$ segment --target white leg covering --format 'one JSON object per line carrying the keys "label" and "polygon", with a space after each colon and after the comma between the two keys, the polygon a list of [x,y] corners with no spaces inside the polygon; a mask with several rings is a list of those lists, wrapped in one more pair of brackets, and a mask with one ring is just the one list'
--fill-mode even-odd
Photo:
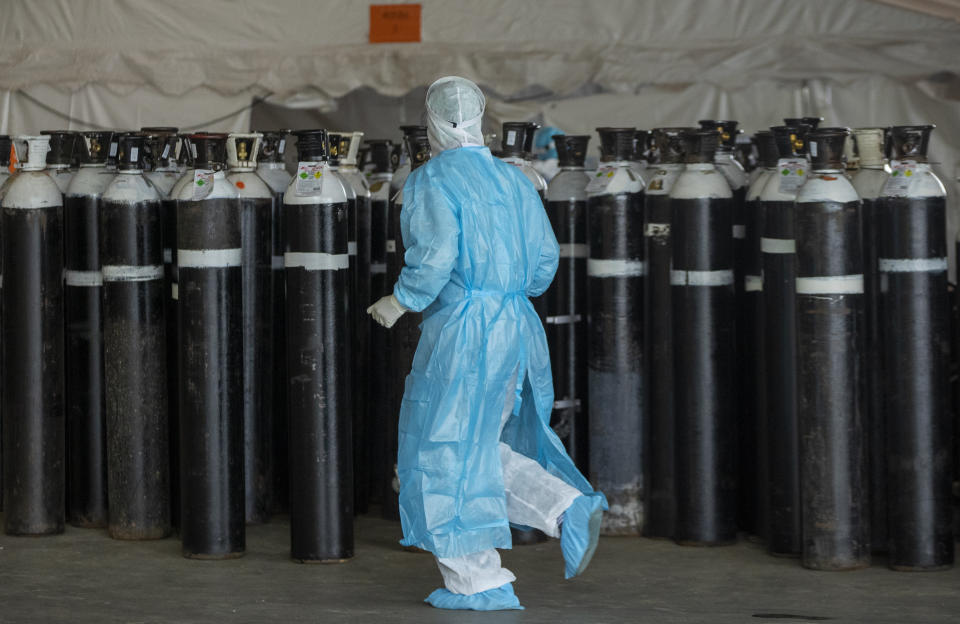
{"label": "white leg covering", "polygon": [[498,552],[494,548],[461,557],[451,558],[438,558],[437,561],[446,589],[453,593],[469,595],[493,589],[516,580],[514,574],[501,566],[501,560]]}
{"label": "white leg covering", "polygon": [[559,518],[575,499],[581,495],[580,491],[547,472],[539,463],[521,454],[514,452],[507,444],[500,442],[499,447],[505,485],[508,517],[511,523],[533,527],[552,537],[560,538]]}
{"label": "white leg covering", "polygon": [[[499,448],[504,480],[508,517],[511,523],[533,527],[552,537],[559,537],[559,517],[582,492],[549,473],[537,462],[512,450],[505,442],[499,442]],[[515,372],[508,386],[501,419],[501,432],[512,412],[516,398],[515,391],[517,376]]]}

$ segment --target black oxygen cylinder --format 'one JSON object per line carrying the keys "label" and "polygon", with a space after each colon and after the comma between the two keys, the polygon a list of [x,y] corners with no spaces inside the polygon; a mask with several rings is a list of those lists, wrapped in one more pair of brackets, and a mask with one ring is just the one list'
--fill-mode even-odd
{"label": "black oxygen cylinder", "polygon": [[878,200],[887,179],[885,152],[886,132],[885,128],[859,128],[853,130],[860,167],[850,180],[863,203],[861,219],[864,266],[864,324],[865,382],[864,425],[868,438],[868,456],[870,485],[869,500],[871,511],[871,546],[874,553],[885,553],[888,547],[887,478],[886,430],[882,405],[884,380],[882,359],[883,355],[879,317],[880,309],[880,275],[878,271],[878,229],[879,223]]}
{"label": "black oxygen cylinder", "polygon": [[106,418],[108,463],[109,535],[116,539],[155,539],[167,536],[170,531],[170,504],[165,320],[164,315],[165,298],[160,195],[143,175],[144,136],[129,134],[121,137],[118,155],[118,173],[104,193],[100,203],[100,257],[103,280],[103,342],[106,389]]}
{"label": "black oxygen cylinder", "polygon": [[38,535],[62,533],[65,522],[65,463],[63,284],[63,201],[61,191],[44,170],[50,140],[48,136],[28,136],[16,141],[21,168],[3,196],[0,226],[4,283],[0,297],[3,314],[1,349],[3,390],[0,411],[3,421],[3,488],[5,533],[12,535]]}
{"label": "black oxygen cylinder", "polygon": [[762,222],[760,239],[763,286],[763,338],[765,361],[765,445],[768,462],[767,478],[768,524],[765,528],[769,553],[776,555],[797,556],[801,551],[801,515],[799,450],[800,439],[797,409],[796,243],[794,209],[796,194],[806,177],[809,168],[806,156],[806,126],[776,126],[771,129],[779,155],[776,174],[770,177],[759,198]]}
{"label": "black oxygen cylinder", "polygon": [[[737,160],[736,141],[742,130],[738,130],[739,121],[727,120],[702,120],[698,123],[704,129],[715,129],[719,134],[720,139],[714,161],[717,168],[724,176],[733,194],[733,218],[732,233],[734,281],[734,311],[735,315],[734,342],[735,354],[733,408],[737,420],[738,448],[743,450],[756,448],[756,429],[757,415],[753,398],[756,393],[756,379],[754,367],[756,345],[752,339],[752,329],[750,309],[745,288],[749,250],[746,237],[746,223],[747,219],[745,197],[749,185],[747,175],[741,163]],[[755,454],[748,452],[738,452],[738,479],[742,487],[738,487],[738,526],[745,530],[752,530],[757,507],[756,489],[748,485],[756,471]]]}
{"label": "black oxygen cylinder", "polygon": [[555,397],[551,419],[551,425],[579,469],[585,472],[589,470],[589,457],[587,411],[587,355],[586,274],[588,250],[586,234],[586,187],[589,181],[584,164],[589,136],[554,135],[560,170],[548,185],[546,211],[560,247],[559,266],[553,282],[544,294],[545,312],[544,326],[551,359]]}
{"label": "black oxygen cylinder", "polygon": [[357,166],[357,158],[363,136],[362,132],[341,133],[340,166],[338,173],[351,190],[355,197],[356,242],[353,256],[356,264],[355,281],[355,305],[353,309],[353,366],[354,428],[353,432],[355,512],[359,514],[368,511],[370,480],[370,466],[373,455],[369,430],[371,383],[369,362],[370,358],[370,317],[366,312],[367,307],[375,300],[371,298],[371,251],[370,247],[371,227],[371,193],[365,177]]}
{"label": "black oxygen cylinder", "polygon": [[286,311],[290,477],[291,558],[299,562],[334,562],[349,559],[354,553],[353,519],[352,428],[349,376],[347,298],[349,294],[347,192],[327,164],[327,133],[323,130],[296,131],[299,157],[298,172],[284,196]]}
{"label": "black oxygen cylinder", "polygon": [[607,496],[611,509],[604,516],[601,532],[606,535],[635,535],[641,531],[643,519],[643,487],[645,412],[643,333],[644,242],[643,237],[643,183],[630,168],[629,158],[633,152],[634,128],[597,128],[601,143],[601,164],[587,187],[587,235],[589,255],[587,264],[588,314],[589,453],[591,482]]}
{"label": "black oxygen cylinder", "polygon": [[179,368],[180,529],[184,557],[216,559],[242,556],[245,550],[244,474],[243,431],[242,231],[237,189],[224,176],[226,134],[198,133],[187,137],[187,146],[193,156],[195,168],[186,173],[190,182],[180,189],[177,198],[178,331],[180,342]]}
{"label": "black oxygen cylinder", "polygon": [[[387,421],[383,425],[388,437],[386,474],[383,482],[382,511],[385,518],[399,520],[399,486],[396,474],[398,435],[399,417],[405,385],[405,380],[412,367],[413,359],[420,336],[419,327],[423,314],[409,312],[400,317],[388,334],[389,381],[390,403],[387,407]],[[397,281],[404,264],[405,249],[402,238],[400,218],[403,207],[403,187],[391,201],[388,217],[387,264],[386,282],[388,294],[392,293],[392,287]],[[426,162],[430,157],[430,148],[425,126],[404,126],[404,148],[408,156],[411,172]]]}
{"label": "black oxygen cylinder", "polygon": [[737,421],[733,413],[734,301],[732,231],[732,194],[728,184],[713,163],[719,137],[716,130],[701,130],[683,132],[686,168],[671,189],[673,259],[671,305],[673,316],[675,443],[676,471],[676,523],[674,538],[680,544],[717,545],[735,542],[737,530]]}
{"label": "black oxygen cylinder", "polygon": [[70,524],[90,528],[107,526],[107,459],[104,392],[103,336],[101,299],[102,283],[99,254],[99,217],[101,196],[115,175],[104,170],[112,132],[89,132],[82,135],[79,147],[81,166],[71,181],[64,198],[64,298],[67,453],[67,511]]}
{"label": "black oxygen cylinder", "polygon": [[795,212],[796,260],[797,371],[802,533],[802,564],[807,568],[823,570],[856,569],[870,564],[868,485],[863,421],[863,268],[861,238],[861,200],[844,173],[842,158],[844,141],[849,131],[844,128],[823,128],[807,134],[812,172],[797,194]]}
{"label": "black oxygen cylinder", "polygon": [[[778,177],[777,166],[779,154],[773,133],[768,130],[760,130],[754,135],[758,156],[758,167],[757,174],[750,186],[745,197],[746,227],[746,256],[744,282],[746,334],[740,338],[751,345],[753,356],[745,362],[745,368],[755,381],[751,395],[743,398],[745,405],[749,401],[755,416],[754,445],[740,448],[740,454],[752,454],[753,474],[741,474],[741,488],[753,488],[755,492],[756,507],[752,523],[747,522],[751,534],[766,540],[770,523],[768,423],[766,407],[766,362],[764,304],[763,253],[761,247],[761,235],[764,228],[762,194],[770,179]],[[742,461],[741,468],[751,463]]]}
{"label": "black oxygen cylinder", "polygon": [[333,172],[337,176],[347,195],[348,211],[348,251],[349,261],[348,286],[349,298],[347,314],[348,333],[350,345],[350,372],[347,381],[350,387],[353,400],[352,419],[352,450],[354,477],[354,512],[358,512],[360,500],[358,483],[363,480],[362,474],[365,468],[361,460],[364,454],[363,449],[362,423],[365,415],[362,410],[366,408],[366,395],[359,393],[358,383],[364,371],[357,368],[357,361],[363,357],[359,354],[362,342],[357,311],[360,306],[358,299],[359,273],[358,242],[360,199],[353,185],[343,171],[343,161],[347,158],[352,140],[352,133],[329,133],[330,146],[329,163]]}
{"label": "black oxygen cylinder", "polygon": [[[370,332],[370,356],[367,362],[369,387],[369,414],[366,433],[370,449],[369,478],[368,490],[370,502],[379,504],[388,490],[387,483],[392,480],[388,450],[392,445],[393,432],[387,429],[383,421],[389,410],[389,394],[387,386],[390,374],[388,358],[384,355],[388,353],[389,331],[368,317],[366,321]],[[392,142],[388,140],[367,140],[372,167],[368,178],[371,194],[370,219],[370,299],[363,307],[364,312],[371,303],[388,294],[386,281],[387,267],[388,216],[391,195],[390,191],[393,175]]]}
{"label": "black oxygen cylinder", "polygon": [[644,196],[644,228],[646,267],[643,316],[646,353],[646,386],[649,396],[649,414],[645,453],[648,459],[645,490],[644,536],[670,539],[673,535],[675,520],[675,493],[673,349],[670,271],[672,263],[672,213],[669,195],[677,179],[685,168],[681,133],[689,128],[658,128],[653,130],[653,139],[658,162],[647,170],[649,179]]}
{"label": "black oxygen cylinder", "polygon": [[180,445],[179,386],[180,382],[179,290],[179,272],[177,262],[177,198],[183,189],[194,184],[193,155],[188,142],[188,134],[170,137],[175,149],[169,165],[179,171],[181,162],[189,164],[187,171],[182,173],[167,195],[161,198],[161,211],[163,224],[164,258],[166,281],[165,291],[166,303],[165,311],[167,335],[167,371],[170,473],[171,495],[171,522],[174,528],[180,528]]}
{"label": "black oxygen cylinder", "polygon": [[896,570],[932,570],[952,567],[954,556],[952,525],[952,448],[953,430],[949,405],[950,310],[947,287],[946,202],[944,187],[928,165],[927,148],[933,126],[893,126],[891,133],[894,159],[891,173],[878,200],[878,266],[881,282],[879,313],[884,366],[883,399],[886,427],[887,493],[889,532],[889,566]]}
{"label": "black oxygen cylinder", "polygon": [[273,256],[272,208],[273,194],[269,186],[255,173],[262,135],[258,133],[231,133],[227,140],[227,179],[238,191],[241,226],[242,272],[243,412],[245,521],[249,524],[267,522],[270,512],[270,486],[273,480],[273,466],[270,460],[272,447],[274,367],[273,282],[272,260]]}
{"label": "black oxygen cylinder", "polygon": [[144,163],[148,168],[143,174],[159,193],[162,228],[164,279],[164,308],[166,347],[167,418],[168,426],[169,474],[171,521],[173,527],[179,526],[179,507],[178,402],[177,395],[179,346],[177,340],[176,275],[176,201],[173,197],[185,182],[178,160],[186,157],[182,139],[176,127],[141,127],[140,134],[144,136],[147,158]]}
{"label": "black oxygen cylinder", "polygon": [[285,310],[283,198],[293,176],[286,170],[284,158],[289,130],[264,131],[256,172],[259,177],[270,187],[273,197],[271,206],[273,307],[273,368],[271,428],[270,435],[271,443],[268,462],[272,469],[272,481],[268,486],[270,490],[269,502],[271,513],[285,513],[289,511],[289,473],[287,396]]}
{"label": "black oxygen cylinder", "polygon": [[[7,135],[0,135],[0,204],[12,178],[10,158],[12,150],[12,143],[11,138]],[[2,417],[0,417],[0,511],[3,511],[3,482]],[[0,264],[0,291],[2,291],[2,264]],[[0,326],[2,326],[2,310],[0,310]],[[0,382],[2,382],[2,373],[0,373]],[[0,257],[2,257],[2,252],[0,252]],[[0,387],[0,392],[2,392],[2,387]]]}

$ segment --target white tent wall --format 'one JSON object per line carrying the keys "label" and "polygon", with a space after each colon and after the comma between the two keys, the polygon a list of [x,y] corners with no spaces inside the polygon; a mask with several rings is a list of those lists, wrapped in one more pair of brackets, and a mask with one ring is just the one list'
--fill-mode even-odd
{"label": "white tent wall", "polygon": [[[422,43],[368,45],[369,4],[348,0],[169,0],[159,3],[142,0],[6,0],[0,8],[0,133],[34,132],[40,129],[164,125],[219,131],[282,126],[281,119],[314,119],[321,127],[362,127],[370,136],[397,137],[397,124],[417,122],[415,95],[439,75],[460,74],[480,83],[489,97],[487,127],[494,130],[504,120],[536,119],[569,132],[591,132],[596,126],[621,124],[642,127],[688,124],[705,117],[736,118],[748,132],[776,123],[786,115],[820,114],[828,124],[857,126],[936,122],[931,153],[956,209],[958,163],[960,159],[960,26],[956,1],[887,0],[898,6],[866,0],[727,0],[723,2],[640,0],[422,0]],[[250,107],[259,96],[270,103],[298,107],[288,115],[266,105]],[[958,227],[956,210],[950,210],[950,238]],[[375,0],[386,5],[404,0]]]}
{"label": "white tent wall", "polygon": [[182,96],[162,94],[149,85],[124,89],[96,84],[87,84],[75,90],[47,84],[37,84],[19,90],[0,92],[0,133],[28,134],[51,129],[88,130],[101,128],[136,129],[145,126],[176,126],[186,130],[245,131],[249,126],[252,93],[247,92],[225,95],[204,87],[197,88]]}

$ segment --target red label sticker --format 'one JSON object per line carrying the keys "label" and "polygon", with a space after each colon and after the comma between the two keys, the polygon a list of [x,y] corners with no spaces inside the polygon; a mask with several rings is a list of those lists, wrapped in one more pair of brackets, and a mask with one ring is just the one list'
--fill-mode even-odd
{"label": "red label sticker", "polygon": [[235,184],[237,188],[242,189],[246,188],[245,187],[245,183],[242,181],[237,181]]}
{"label": "red label sticker", "polygon": [[370,20],[369,43],[388,43],[421,42],[421,4],[393,4],[391,5],[370,5]]}

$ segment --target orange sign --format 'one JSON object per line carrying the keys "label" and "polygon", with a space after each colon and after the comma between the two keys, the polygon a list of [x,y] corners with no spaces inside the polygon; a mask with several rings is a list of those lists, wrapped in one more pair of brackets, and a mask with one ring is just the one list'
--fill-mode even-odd
{"label": "orange sign", "polygon": [[390,5],[370,5],[370,22],[369,43],[388,43],[421,42],[421,4],[392,4]]}

